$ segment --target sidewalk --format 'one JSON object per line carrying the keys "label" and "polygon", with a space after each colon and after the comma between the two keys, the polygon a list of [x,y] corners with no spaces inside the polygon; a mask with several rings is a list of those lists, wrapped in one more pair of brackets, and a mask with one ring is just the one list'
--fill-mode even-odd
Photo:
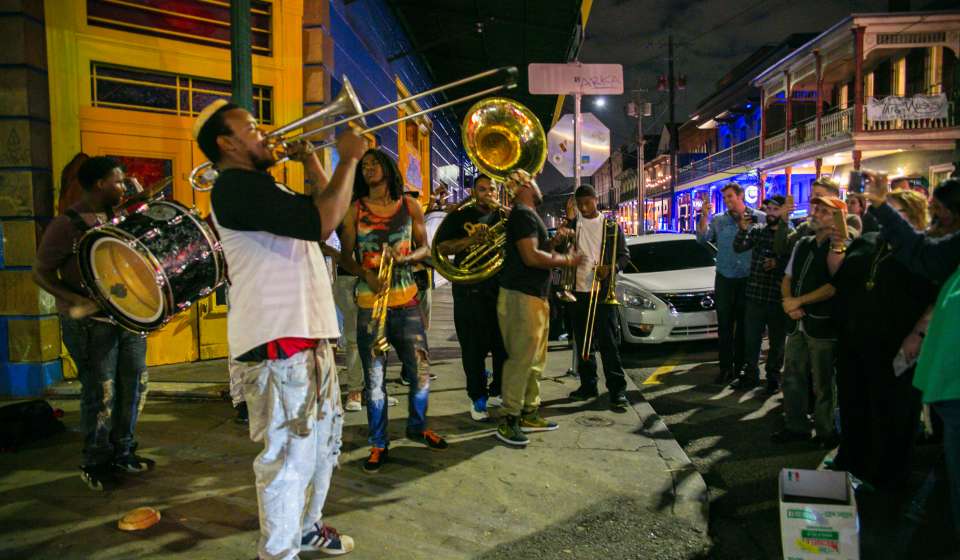
{"label": "sidewalk", "polygon": [[[698,472],[631,381],[629,389],[633,406],[625,415],[608,411],[605,399],[588,404],[566,402],[565,394],[576,388],[576,380],[562,376],[571,358],[567,349],[551,351],[542,390],[545,415],[561,423],[558,432],[533,434],[527,450],[509,449],[493,437],[494,425],[474,423],[468,415],[462,370],[454,348],[449,289],[436,291],[431,337],[432,371],[438,375],[431,392],[430,415],[432,427],[449,438],[451,449],[435,453],[403,439],[406,388],[391,382],[387,391],[400,398],[402,405],[391,409],[392,459],[378,475],[367,475],[359,468],[367,453],[365,413],[347,413],[341,468],[335,474],[326,510],[327,522],[356,538],[357,548],[350,558],[539,558],[636,557],[691,558],[706,549],[706,487]],[[65,409],[69,432],[15,454],[0,454],[0,523],[7,538],[0,545],[0,557],[29,558],[254,558],[258,534],[257,505],[250,463],[259,450],[242,427],[233,423],[233,411],[226,402],[155,399],[147,403],[140,425],[141,453],[157,460],[157,470],[132,479],[119,491],[100,495],[88,491],[76,476],[80,442],[76,432],[78,401],[61,397],[52,403]],[[121,513],[144,504],[160,509],[164,520],[146,532],[130,534],[115,529]],[[192,378],[211,396],[219,390],[210,381],[216,364],[179,366],[183,380]],[[400,370],[394,361],[388,376],[395,380]]]}

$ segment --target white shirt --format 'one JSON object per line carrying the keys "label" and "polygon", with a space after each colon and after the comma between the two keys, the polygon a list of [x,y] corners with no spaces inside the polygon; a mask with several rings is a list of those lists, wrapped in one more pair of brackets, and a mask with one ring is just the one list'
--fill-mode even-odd
{"label": "white shirt", "polygon": [[582,292],[587,292],[591,290],[595,267],[599,264],[604,228],[604,217],[599,213],[595,218],[589,219],[580,215],[577,224],[577,251],[587,256],[585,260],[578,266],[576,274],[576,284],[575,291]]}

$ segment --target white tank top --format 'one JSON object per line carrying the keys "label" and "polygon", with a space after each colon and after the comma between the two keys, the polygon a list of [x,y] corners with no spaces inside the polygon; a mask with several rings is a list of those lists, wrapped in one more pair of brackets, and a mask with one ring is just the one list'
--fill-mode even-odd
{"label": "white tank top", "polygon": [[273,234],[261,231],[239,231],[224,227],[217,222],[215,213],[212,213],[227,262],[229,279],[228,340],[231,357],[236,357],[275,339],[291,337],[317,339],[338,338],[340,334],[332,294],[328,270],[318,243]]}

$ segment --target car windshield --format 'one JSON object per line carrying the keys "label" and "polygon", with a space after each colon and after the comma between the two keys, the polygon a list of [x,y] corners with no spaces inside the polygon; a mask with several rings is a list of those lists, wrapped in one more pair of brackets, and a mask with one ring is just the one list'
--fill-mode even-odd
{"label": "car windshield", "polygon": [[629,246],[631,261],[624,273],[650,273],[674,270],[679,270],[715,266],[715,249],[711,246],[703,245],[692,239],[682,239],[633,244]]}

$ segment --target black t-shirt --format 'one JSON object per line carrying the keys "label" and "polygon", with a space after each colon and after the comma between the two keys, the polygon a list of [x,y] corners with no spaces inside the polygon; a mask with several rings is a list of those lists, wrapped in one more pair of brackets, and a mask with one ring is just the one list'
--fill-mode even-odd
{"label": "black t-shirt", "polygon": [[231,169],[220,172],[211,194],[211,204],[219,224],[223,227],[240,231],[264,231],[277,235],[311,241],[321,241],[322,230],[319,214],[310,196],[295,193],[278,188],[272,176],[265,172]]}
{"label": "black t-shirt", "polygon": [[514,290],[537,297],[546,298],[549,292],[551,270],[529,267],[523,262],[516,245],[517,241],[531,237],[537,237],[538,245],[541,250],[545,247],[548,241],[548,235],[545,225],[535,211],[520,203],[516,203],[512,208],[506,224],[506,253],[504,265],[500,275],[500,286],[506,289]]}
{"label": "black t-shirt", "polygon": [[912,273],[894,257],[890,249],[877,232],[860,236],[849,246],[843,263],[831,281],[838,291],[834,298],[834,318],[838,324],[841,344],[852,344],[858,349],[879,353],[878,358],[883,361],[892,360],[905,337],[909,334],[924,311],[936,298],[937,290],[932,283]]}

